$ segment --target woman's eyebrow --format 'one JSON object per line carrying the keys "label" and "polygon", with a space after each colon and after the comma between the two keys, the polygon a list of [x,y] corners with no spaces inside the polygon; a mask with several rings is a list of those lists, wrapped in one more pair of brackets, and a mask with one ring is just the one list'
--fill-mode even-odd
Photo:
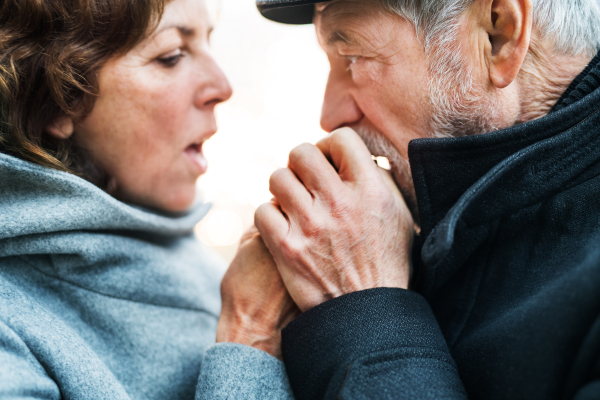
{"label": "woman's eyebrow", "polygon": [[[196,36],[197,30],[188,26],[178,25],[172,24],[174,25],[167,25],[158,29],[156,33],[153,36],[157,35],[164,31],[171,29],[177,29],[181,36],[187,38]],[[214,25],[209,25],[206,31],[207,38],[209,38],[214,30]]]}
{"label": "woman's eyebrow", "polygon": [[[186,37],[190,37],[195,35],[197,31],[193,28],[181,25],[177,25],[173,24],[171,25],[166,25],[158,29],[153,36],[155,36],[159,34],[164,31],[166,31],[172,29],[177,29],[182,36]],[[209,30],[209,31],[212,30],[212,26]]]}

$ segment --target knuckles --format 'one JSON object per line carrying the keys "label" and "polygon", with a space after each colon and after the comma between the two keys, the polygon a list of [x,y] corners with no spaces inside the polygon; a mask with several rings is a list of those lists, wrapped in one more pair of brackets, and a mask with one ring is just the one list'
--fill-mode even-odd
{"label": "knuckles", "polygon": [[305,218],[302,222],[301,229],[303,237],[309,239],[313,239],[323,235],[327,235],[329,231],[327,222],[324,220],[319,220],[318,215],[312,215]]}
{"label": "knuckles", "polygon": [[338,194],[331,197],[328,200],[329,207],[332,215],[338,217],[347,215],[353,213],[353,210],[360,208],[358,201],[354,202],[349,199],[348,196]]}
{"label": "knuckles", "polygon": [[332,144],[340,144],[346,142],[350,139],[352,139],[358,135],[352,128],[347,127],[343,127],[334,131],[330,134],[328,138]]}
{"label": "knuckles", "polygon": [[287,179],[289,178],[289,170],[285,168],[281,168],[273,172],[270,177],[269,182],[270,189],[276,189],[282,186],[283,182]]}
{"label": "knuckles", "polygon": [[309,143],[303,143],[292,150],[289,155],[289,164],[291,167],[300,165],[305,164],[308,157],[316,151],[320,151],[315,146]]}
{"label": "knuckles", "polygon": [[280,240],[280,247],[282,254],[286,260],[298,260],[298,259],[302,253],[301,247],[297,245],[294,241],[287,239],[289,240]]}
{"label": "knuckles", "polygon": [[268,209],[271,205],[269,203],[265,203],[261,205],[260,205],[255,212],[254,219],[255,226],[260,230],[264,227],[267,222],[268,218]]}

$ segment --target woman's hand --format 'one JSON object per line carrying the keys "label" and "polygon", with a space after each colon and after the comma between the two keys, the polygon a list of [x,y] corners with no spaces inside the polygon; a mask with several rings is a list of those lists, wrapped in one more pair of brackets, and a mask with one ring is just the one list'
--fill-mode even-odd
{"label": "woman's hand", "polygon": [[300,313],[285,287],[270,253],[256,229],[252,229],[243,236],[239,249],[224,278],[221,286],[222,310],[217,329],[217,342],[230,342],[242,344],[257,348],[281,359],[281,330]]}

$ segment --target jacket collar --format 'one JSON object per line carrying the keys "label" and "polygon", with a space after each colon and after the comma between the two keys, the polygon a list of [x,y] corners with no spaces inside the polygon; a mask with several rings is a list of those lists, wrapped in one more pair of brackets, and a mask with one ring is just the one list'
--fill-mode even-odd
{"label": "jacket collar", "polygon": [[587,96],[600,87],[600,54],[599,52],[579,76],[574,80],[563,95],[555,105],[551,111],[552,112],[560,110],[573,104]]}
{"label": "jacket collar", "polygon": [[423,235],[427,236],[438,222],[443,218],[464,193],[495,166],[512,155],[538,142],[556,135],[581,121],[579,114],[586,105],[582,105],[565,113],[560,111],[577,102],[600,88],[600,52],[584,71],[575,80],[554,107],[548,116],[531,122],[488,134],[466,137],[443,139],[419,139],[411,141],[409,148],[409,158],[419,205]]}
{"label": "jacket collar", "polygon": [[[409,146],[409,156],[421,218],[422,236],[426,241],[422,253],[423,260],[429,269],[438,269],[453,248],[456,229],[461,223],[473,226],[534,203],[563,187],[600,158],[597,151],[600,147],[600,89],[600,59],[598,55],[557,103],[553,112],[543,118],[503,130],[478,136],[444,139],[420,139],[412,141]],[[585,129],[572,129],[579,126]]]}

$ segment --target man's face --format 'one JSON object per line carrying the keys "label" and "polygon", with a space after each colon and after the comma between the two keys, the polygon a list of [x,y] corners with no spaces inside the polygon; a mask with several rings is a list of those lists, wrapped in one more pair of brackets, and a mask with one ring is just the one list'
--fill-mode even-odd
{"label": "man's face", "polygon": [[410,140],[425,136],[429,129],[428,115],[430,114],[427,89],[429,80],[427,57],[415,35],[414,28],[402,18],[386,13],[365,1],[336,1],[317,5],[315,24],[320,45],[327,54],[331,68],[322,110],[321,123],[323,129],[329,132],[343,126],[372,130],[382,133],[405,158],[407,154],[407,145]]}
{"label": "man's face", "polygon": [[335,0],[317,4],[314,22],[320,44],[328,57],[331,69],[322,110],[321,125],[328,132],[344,126],[352,127],[359,133],[374,155],[389,157],[393,166],[394,176],[414,214],[416,210],[416,201],[408,162],[408,145],[411,140],[426,137],[443,137],[482,133],[495,129],[493,108],[482,90],[478,90],[466,64],[461,61],[464,57],[456,57],[451,48],[443,49],[429,58],[411,23],[399,16],[385,11],[373,1],[349,0]]}

